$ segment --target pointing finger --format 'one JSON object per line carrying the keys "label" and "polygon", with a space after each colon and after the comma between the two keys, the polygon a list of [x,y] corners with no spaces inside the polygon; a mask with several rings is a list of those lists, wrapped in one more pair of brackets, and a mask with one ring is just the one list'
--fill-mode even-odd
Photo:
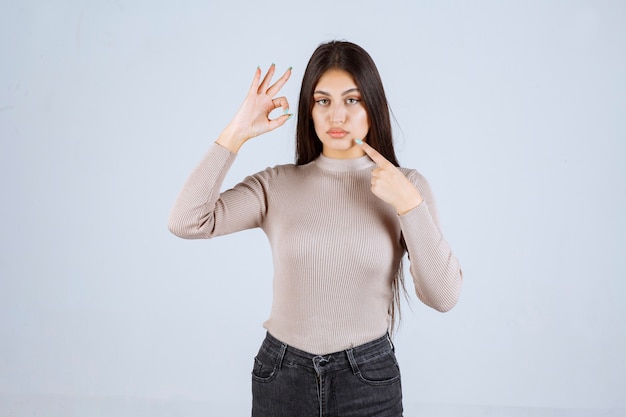
{"label": "pointing finger", "polygon": [[392,166],[394,165],[385,158],[377,151],[364,141],[360,140],[354,140],[360,146],[361,146],[365,153],[381,168],[386,167],[390,165]]}
{"label": "pointing finger", "polygon": [[283,109],[284,114],[288,114],[289,110],[289,104],[287,98],[283,96],[272,99],[272,104],[274,107],[274,109],[281,108]]}

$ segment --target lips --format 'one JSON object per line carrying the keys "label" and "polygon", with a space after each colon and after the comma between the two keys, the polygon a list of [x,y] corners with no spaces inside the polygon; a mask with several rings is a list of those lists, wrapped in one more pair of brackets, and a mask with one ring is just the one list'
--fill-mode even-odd
{"label": "lips", "polygon": [[331,129],[327,131],[327,133],[331,138],[339,139],[343,138],[350,133],[342,129]]}

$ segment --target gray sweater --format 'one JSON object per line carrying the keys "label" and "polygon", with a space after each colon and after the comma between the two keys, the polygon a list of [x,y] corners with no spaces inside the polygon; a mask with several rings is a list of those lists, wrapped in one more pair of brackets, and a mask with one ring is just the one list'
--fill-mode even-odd
{"label": "gray sweater", "polygon": [[427,305],[440,311],[447,311],[457,303],[462,283],[462,275],[459,263],[441,234],[431,190],[425,178],[414,170],[400,169],[422,194],[424,201],[405,215],[398,215],[392,207],[375,196],[370,189],[370,170],[376,166],[367,156],[355,159],[332,159],[322,156],[307,165],[282,165],[270,168],[248,177],[231,189],[220,193],[222,181],[237,155],[214,143],[204,158],[187,180],[170,214],[169,230],[177,236],[188,239],[209,238],[258,227],[267,235],[272,250],[274,270],[273,301],[270,315],[263,325],[273,336],[293,347],[315,354],[327,354],[365,343],[385,334],[390,325],[389,308],[392,301],[392,282],[404,253],[401,238],[405,240],[410,262],[410,269],[418,298]]}

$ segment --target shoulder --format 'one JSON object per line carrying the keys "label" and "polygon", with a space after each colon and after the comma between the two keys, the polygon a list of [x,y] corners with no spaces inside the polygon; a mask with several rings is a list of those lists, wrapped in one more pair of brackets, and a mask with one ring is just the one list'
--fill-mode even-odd
{"label": "shoulder", "polygon": [[308,165],[299,166],[294,164],[282,164],[269,167],[250,176],[251,178],[255,178],[259,180],[266,181],[288,180],[305,174],[309,171]]}
{"label": "shoulder", "polygon": [[399,169],[409,180],[415,184],[423,183],[427,184],[428,182],[425,176],[423,175],[418,171],[416,169],[403,167],[399,167]]}
{"label": "shoulder", "polygon": [[409,180],[422,194],[427,201],[431,203],[433,199],[432,190],[429,182],[425,176],[415,169],[400,167],[401,172],[406,176]]}
{"label": "shoulder", "polygon": [[431,213],[438,223],[435,200],[432,189],[428,181],[425,176],[418,171],[414,169],[404,168],[399,168],[419,191],[422,195]]}

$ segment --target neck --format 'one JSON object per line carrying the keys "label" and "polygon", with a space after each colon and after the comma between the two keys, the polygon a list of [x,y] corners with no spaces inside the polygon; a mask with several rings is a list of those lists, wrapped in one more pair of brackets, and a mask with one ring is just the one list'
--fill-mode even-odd
{"label": "neck", "polygon": [[376,164],[366,155],[354,158],[332,158],[322,154],[315,160],[316,165],[321,168],[328,171],[342,172],[351,171],[356,171],[366,169],[370,169]]}

